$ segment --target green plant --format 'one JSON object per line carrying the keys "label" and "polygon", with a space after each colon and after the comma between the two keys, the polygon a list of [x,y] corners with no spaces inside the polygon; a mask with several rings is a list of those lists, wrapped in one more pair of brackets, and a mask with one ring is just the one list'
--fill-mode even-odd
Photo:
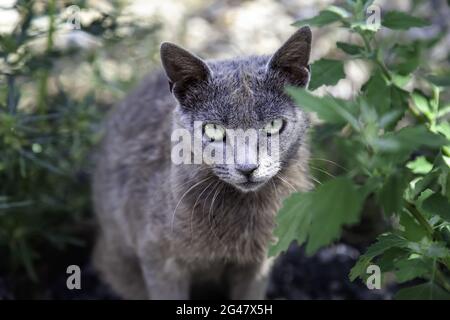
{"label": "green plant", "polygon": [[[320,27],[331,24],[339,25],[357,38],[353,43],[337,42],[336,45],[344,59],[321,59],[312,64],[311,90],[324,85],[334,85],[345,76],[344,63],[353,60],[362,60],[369,65],[370,75],[358,94],[351,100],[343,100],[327,95],[320,97],[300,88],[287,88],[288,92],[301,107],[316,114],[321,121],[315,131],[313,160],[318,156],[338,165],[336,172],[313,191],[295,194],[287,200],[279,214],[276,235],[279,241],[270,248],[271,255],[285,251],[293,239],[300,244],[306,243],[306,251],[310,254],[340,237],[342,226],[356,223],[367,206],[375,206],[376,211],[381,211],[393,226],[371,245],[350,272],[350,280],[367,278],[367,266],[377,263],[383,274],[394,273],[397,282],[404,283],[414,279],[423,279],[422,284],[408,284],[396,294],[396,298],[450,299],[450,135],[448,93],[444,90],[449,84],[450,73],[445,62],[433,65],[424,61],[429,48],[438,42],[442,33],[435,38],[397,43],[380,38],[374,26],[366,23],[366,11],[373,1],[347,1],[344,7],[330,7],[311,19],[295,22],[296,27],[306,24]],[[429,25],[427,21],[401,12],[384,12],[381,22],[382,27],[394,30],[401,30]]]}
{"label": "green plant", "polygon": [[[10,32],[0,34],[0,236],[0,277],[7,277],[16,287],[23,281],[28,291],[34,286],[41,295],[45,290],[45,285],[39,284],[43,274],[52,272],[51,268],[61,250],[71,245],[81,245],[89,238],[91,206],[88,179],[92,146],[100,136],[98,124],[102,115],[101,109],[114,102],[99,99],[99,89],[107,88],[114,93],[125,90],[131,83],[107,82],[103,77],[99,64],[102,59],[100,51],[56,46],[56,33],[64,27],[63,12],[70,5],[77,4],[82,9],[86,8],[85,2],[39,1],[19,0],[10,8],[2,8],[16,11],[19,15],[18,22]],[[117,32],[121,26],[135,31],[135,26],[128,23],[117,24],[118,11],[107,13],[101,12],[91,21],[82,25],[79,31],[84,37],[91,37],[102,43],[105,51],[123,39],[123,31]],[[84,69],[87,89],[80,93],[77,89],[75,72],[80,70],[80,64],[70,62],[80,60],[88,67]],[[37,30],[33,22],[44,17],[50,24],[43,30]],[[64,82],[67,68],[72,78]],[[151,31],[141,27],[140,32],[149,35]],[[143,38],[135,34],[137,40]],[[27,298],[34,295],[28,292]],[[35,48],[40,42],[41,48]],[[48,264],[39,263],[47,260]],[[33,284],[28,283],[31,278]]]}

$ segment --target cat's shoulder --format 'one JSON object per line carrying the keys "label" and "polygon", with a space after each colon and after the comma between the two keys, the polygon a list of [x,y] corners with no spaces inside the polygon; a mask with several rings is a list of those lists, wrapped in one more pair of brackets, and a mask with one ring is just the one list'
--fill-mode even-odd
{"label": "cat's shoulder", "polygon": [[110,118],[109,124],[113,126],[116,131],[130,137],[147,132],[150,133],[154,131],[160,130],[162,126],[168,126],[170,122],[170,116],[177,103],[171,94],[167,79],[162,71],[156,70],[143,78],[139,83],[114,109]]}

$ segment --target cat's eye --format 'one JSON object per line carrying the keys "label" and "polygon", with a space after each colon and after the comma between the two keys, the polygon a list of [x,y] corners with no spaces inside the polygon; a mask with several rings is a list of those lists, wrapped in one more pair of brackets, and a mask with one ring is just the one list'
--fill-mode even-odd
{"label": "cat's eye", "polygon": [[282,119],[274,119],[266,124],[263,129],[266,133],[270,135],[274,135],[280,132],[283,127],[283,123],[284,124]]}
{"label": "cat's eye", "polygon": [[210,123],[204,126],[204,133],[208,139],[209,138],[212,141],[220,141],[224,140],[225,136],[225,128],[219,125]]}

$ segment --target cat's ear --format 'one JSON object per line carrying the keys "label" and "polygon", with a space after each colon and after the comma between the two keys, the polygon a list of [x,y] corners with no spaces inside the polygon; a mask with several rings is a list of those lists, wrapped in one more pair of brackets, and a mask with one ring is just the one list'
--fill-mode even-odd
{"label": "cat's ear", "polygon": [[161,43],[160,54],[162,63],[169,81],[170,88],[177,98],[182,98],[182,97],[191,85],[202,81],[206,81],[211,75],[211,71],[207,64],[200,58],[186,50],[174,44],[167,42]]}
{"label": "cat's ear", "polygon": [[275,53],[271,58],[268,64],[268,72],[275,71],[282,74],[290,84],[299,86],[306,87],[309,81],[310,75],[309,59],[310,55],[312,35],[311,30],[308,26],[304,26],[292,35]]}

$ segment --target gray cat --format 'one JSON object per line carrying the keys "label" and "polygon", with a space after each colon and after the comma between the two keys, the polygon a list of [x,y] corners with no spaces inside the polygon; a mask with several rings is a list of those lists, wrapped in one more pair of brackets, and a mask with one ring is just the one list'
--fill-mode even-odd
{"label": "gray cat", "polygon": [[[230,299],[263,299],[271,262],[266,252],[273,239],[275,216],[283,201],[291,192],[308,190],[311,186],[307,167],[309,152],[307,134],[310,117],[284,93],[284,86],[291,85],[306,87],[310,77],[309,59],[311,44],[311,32],[309,27],[303,27],[290,37],[286,43],[272,56],[252,56],[220,61],[206,61],[171,43],[161,44],[161,58],[166,76],[161,72],[150,76],[112,112],[106,123],[106,133],[99,149],[93,183],[94,203],[100,226],[100,232],[94,255],[94,262],[104,279],[118,294],[127,299],[183,299],[212,297],[212,291]],[[278,160],[267,154],[254,162],[183,164],[174,164],[171,155],[173,145],[172,132],[178,128],[194,132],[194,120],[204,123],[202,144],[228,145],[224,129],[253,128],[259,131],[258,139],[280,138]],[[258,150],[249,148],[249,154]]]}

